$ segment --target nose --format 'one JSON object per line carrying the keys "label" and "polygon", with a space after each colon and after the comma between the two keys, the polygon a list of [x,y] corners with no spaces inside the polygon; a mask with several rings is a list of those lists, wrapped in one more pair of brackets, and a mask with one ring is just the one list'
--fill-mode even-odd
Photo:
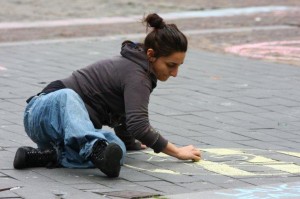
{"label": "nose", "polygon": [[170,75],[174,77],[176,77],[178,73],[178,67],[177,67],[171,71]]}

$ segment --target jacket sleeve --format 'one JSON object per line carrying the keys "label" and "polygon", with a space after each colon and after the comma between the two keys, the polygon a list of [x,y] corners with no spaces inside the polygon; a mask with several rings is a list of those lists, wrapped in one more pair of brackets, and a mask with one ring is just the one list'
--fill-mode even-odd
{"label": "jacket sleeve", "polygon": [[127,82],[124,87],[124,99],[125,105],[126,123],[127,131],[144,144],[153,149],[157,153],[161,152],[166,146],[168,142],[165,138],[162,137],[158,131],[153,128],[150,124],[148,114],[148,107],[151,90],[151,82],[144,78],[131,78],[132,81]]}

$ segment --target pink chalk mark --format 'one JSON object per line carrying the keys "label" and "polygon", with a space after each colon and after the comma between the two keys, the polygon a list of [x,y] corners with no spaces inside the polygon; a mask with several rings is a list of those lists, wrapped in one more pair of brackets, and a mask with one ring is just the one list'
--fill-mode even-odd
{"label": "pink chalk mark", "polygon": [[4,70],[2,71],[7,70],[7,68],[0,66],[0,71],[2,70]]}
{"label": "pink chalk mark", "polygon": [[234,46],[226,48],[225,51],[243,56],[256,58],[267,59],[275,60],[296,61],[300,61],[300,41],[277,41],[273,42],[268,42],[253,44],[247,44]]}

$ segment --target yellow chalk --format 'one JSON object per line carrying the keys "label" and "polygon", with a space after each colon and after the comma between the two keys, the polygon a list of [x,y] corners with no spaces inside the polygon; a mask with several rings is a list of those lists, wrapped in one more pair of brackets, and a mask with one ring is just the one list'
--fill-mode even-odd
{"label": "yellow chalk", "polygon": [[146,171],[154,173],[162,173],[176,175],[181,175],[181,173],[170,170],[162,169],[156,169],[152,170],[141,168],[126,164],[123,165],[126,166],[126,167],[138,170]]}
{"label": "yellow chalk", "polygon": [[246,161],[257,164],[274,163],[279,163],[281,162],[272,159],[261,156],[251,155],[253,154],[247,154],[253,157],[252,159]]}
{"label": "yellow chalk", "polygon": [[152,151],[145,151],[145,153],[146,153],[153,156],[162,157],[170,157],[170,156],[163,153],[156,153]]}
{"label": "yellow chalk", "polygon": [[277,152],[288,155],[298,157],[300,157],[300,153],[296,152],[292,152],[282,151],[277,151]]}
{"label": "yellow chalk", "polygon": [[[245,161],[252,163],[256,165],[259,165],[271,168],[289,173],[296,174],[300,173],[300,166],[299,166],[295,164],[282,161],[280,161],[272,159],[257,155],[246,153],[239,150],[237,150],[217,148],[218,149],[204,149],[204,151],[217,155],[241,155],[250,157]],[[289,152],[279,151],[278,152],[293,156],[300,157],[300,153],[293,152]]]}
{"label": "yellow chalk", "polygon": [[204,151],[218,155],[240,155],[245,154],[242,151],[230,149],[220,148],[213,148],[209,149],[202,149],[200,150]]}
{"label": "yellow chalk", "polygon": [[263,165],[277,170],[288,172],[286,173],[296,174],[300,173],[300,166],[293,164],[273,164],[269,165]]}
{"label": "yellow chalk", "polygon": [[236,168],[229,166],[229,165],[212,162],[210,161],[202,160],[198,162],[195,163],[198,165],[202,167],[207,170],[223,175],[230,176],[254,176],[255,174],[249,172]]}

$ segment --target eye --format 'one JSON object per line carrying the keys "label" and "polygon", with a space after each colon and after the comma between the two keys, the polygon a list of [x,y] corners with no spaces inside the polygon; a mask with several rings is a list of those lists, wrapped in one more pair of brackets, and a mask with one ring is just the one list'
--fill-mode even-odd
{"label": "eye", "polygon": [[168,63],[166,64],[168,68],[175,68],[177,65],[178,64],[172,63]]}

